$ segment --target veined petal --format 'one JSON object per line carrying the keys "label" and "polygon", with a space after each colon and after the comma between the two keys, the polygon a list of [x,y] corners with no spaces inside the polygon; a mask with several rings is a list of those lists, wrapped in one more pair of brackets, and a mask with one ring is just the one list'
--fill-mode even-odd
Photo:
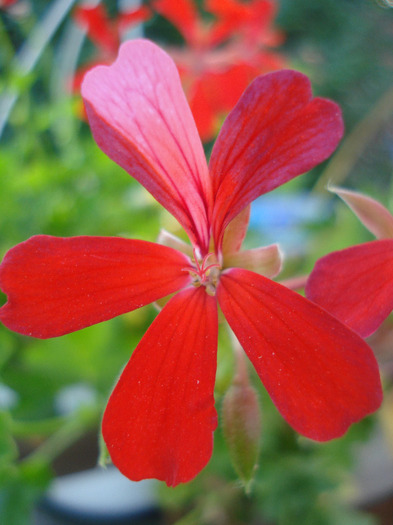
{"label": "veined petal", "polygon": [[224,268],[228,268],[233,267],[246,269],[262,275],[266,277],[273,278],[280,273],[282,265],[282,254],[277,244],[246,250],[242,250],[238,252],[226,255],[224,259]]}
{"label": "veined petal", "polygon": [[216,369],[217,337],[218,326],[216,300],[205,292],[204,287],[198,288],[191,287],[176,294],[168,303],[150,327],[134,352],[110,398],[103,419],[103,435],[113,462],[125,476],[135,481],[147,478],[155,478],[165,481],[170,487],[194,478],[210,459],[213,443],[213,432],[218,424],[213,395]]}
{"label": "veined petal", "polygon": [[260,195],[270,191],[297,176],[309,170],[327,158],[335,149],[343,133],[343,126],[339,107],[331,101],[312,97],[310,83],[306,76],[295,71],[283,70],[258,77],[246,90],[237,104],[224,123],[213,149],[210,164],[215,200],[213,219],[214,238],[218,247],[221,243],[223,232],[227,224],[247,205]]}
{"label": "veined petal", "polygon": [[181,270],[191,263],[184,254],[170,248],[145,241],[106,237],[90,237],[58,238],[42,235],[33,237],[9,250],[0,266],[0,287],[8,296],[8,301],[0,310],[0,321],[13,331],[40,338],[56,337],[114,317],[133,310],[174,292],[191,282],[188,273]]}
{"label": "veined petal", "polygon": [[383,399],[377,363],[370,348],[361,338],[325,311],[298,294],[270,280],[246,270],[230,269],[222,275],[217,289],[218,301],[227,320],[253,364],[264,385],[281,414],[296,431],[314,440],[324,441],[341,436],[349,426],[377,409]]}
{"label": "veined petal", "polygon": [[331,186],[327,189],[332,192],[337,194],[352,210],[358,217],[365,227],[379,239],[389,238],[393,238],[393,215],[380,203],[374,199],[360,193],[341,188]]}
{"label": "veined petal", "polygon": [[183,226],[193,243],[201,248],[202,252],[207,250],[209,241],[208,217],[211,198],[211,184],[201,142],[181,85],[176,66],[168,55],[153,43],[143,40],[133,40],[125,43],[121,46],[117,60],[110,66],[99,66],[87,73],[82,84],[82,92],[90,125],[96,142],[103,151],[143,185]]}
{"label": "veined petal", "polygon": [[366,337],[372,334],[380,325],[393,309],[393,239],[386,239],[369,242],[329,254],[318,260],[307,282],[306,289],[306,295],[309,299],[318,304],[362,336]]}

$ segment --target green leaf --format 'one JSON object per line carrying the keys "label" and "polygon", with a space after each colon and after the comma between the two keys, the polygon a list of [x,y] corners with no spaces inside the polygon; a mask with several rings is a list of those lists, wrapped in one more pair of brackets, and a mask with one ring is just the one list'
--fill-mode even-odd
{"label": "green leaf", "polygon": [[0,468],[2,468],[16,459],[18,455],[17,447],[13,439],[11,432],[11,416],[6,412],[0,411]]}

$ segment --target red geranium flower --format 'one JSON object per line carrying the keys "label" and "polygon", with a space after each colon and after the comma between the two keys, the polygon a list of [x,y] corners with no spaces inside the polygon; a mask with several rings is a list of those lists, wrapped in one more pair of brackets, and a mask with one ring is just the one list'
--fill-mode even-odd
{"label": "red geranium flower", "polygon": [[12,330],[38,338],[55,337],[97,323],[173,294],[139,343],[111,395],[103,419],[102,432],[114,464],[130,479],[157,478],[172,486],[190,480],[205,466],[211,455],[217,419],[213,394],[215,380],[219,305],[281,414],[296,431],[319,442],[341,436],[351,424],[378,408],[382,394],[377,364],[368,344],[323,309],[258,272],[276,275],[280,261],[277,246],[239,251],[247,227],[249,204],[258,197],[308,170],[332,154],[343,132],[339,108],[331,101],[312,97],[309,80],[298,72],[285,70],[259,77],[251,84],[226,120],[214,146],[208,168],[192,116],[183,93],[176,67],[168,55],[149,41],[137,40],[124,43],[114,65],[97,67],[87,74],[81,89],[93,135],[103,151],[137,179],[178,220],[188,234],[192,247],[184,243],[184,251],[140,240],[92,237],[60,238],[38,235],[8,251],[0,268],[0,284],[9,300],[0,310],[0,320]]}
{"label": "red geranium flower", "polygon": [[393,309],[393,216],[387,209],[374,199],[353,191],[336,188],[332,188],[352,209],[368,229],[376,236],[377,240],[350,247],[330,254],[320,259],[316,264],[307,282],[306,293],[311,300],[319,304],[362,336],[366,337],[372,334],[381,324]]}
{"label": "red geranium flower", "polygon": [[214,16],[215,20],[209,23],[202,19],[193,0],[154,0],[153,7],[178,29],[187,44],[184,48],[171,48],[169,51],[179,70],[187,97],[200,135],[203,141],[209,141],[216,136],[222,119],[234,106],[245,89],[252,80],[262,73],[282,68],[285,63],[282,57],[270,49],[282,42],[282,33],[271,28],[277,9],[274,0],[254,0],[247,4],[234,0],[205,0],[205,10]]}

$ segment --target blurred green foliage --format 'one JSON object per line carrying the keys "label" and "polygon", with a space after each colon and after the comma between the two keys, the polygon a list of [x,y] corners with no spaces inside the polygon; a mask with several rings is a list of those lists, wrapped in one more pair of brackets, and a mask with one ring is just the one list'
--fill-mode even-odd
{"label": "blurred green foliage", "polygon": [[[41,233],[62,236],[87,235],[119,235],[155,241],[161,225],[171,224],[168,217],[142,188],[103,154],[94,143],[87,125],[79,117],[79,101],[64,90],[53,88],[61,73],[56,68],[71,25],[69,12],[59,23],[59,27],[30,72],[21,71],[16,58],[21,47],[44,15],[50,3],[20,1],[27,8],[20,14],[0,9],[0,98],[11,87],[17,98],[1,138],[0,157],[0,254],[33,235]],[[0,522],[9,525],[28,524],[31,509],[50,482],[52,461],[75,439],[92,428],[98,430],[101,412],[116,378],[155,314],[154,307],[147,307],[105,323],[57,339],[42,341],[16,335],[0,326],[0,386],[6,386],[16,395],[14,402],[0,406]],[[174,489],[162,489],[162,501],[171,519],[180,525],[225,523],[229,525],[261,523],[283,525],[364,525],[372,523],[372,518],[351,510],[345,502],[345,490],[351,482],[350,473],[354,443],[368,438],[373,420],[369,419],[353,427],[344,438],[324,445],[312,443],[294,434],[279,416],[259,381],[254,379],[261,399],[263,426],[260,463],[250,496],[245,495],[231,466],[220,429],[216,432],[214,456],[208,467],[191,483]],[[281,0],[277,22],[287,36],[282,48],[291,66],[305,72],[311,77],[315,93],[333,98],[342,105],[347,131],[342,146],[393,84],[393,9],[385,9],[372,0]],[[393,210],[392,195],[393,123],[392,111],[387,111],[377,122],[375,131],[346,155],[347,167],[338,166],[341,184],[368,192]],[[303,224],[307,251],[286,262],[285,275],[309,271],[318,257],[326,253],[371,238],[342,202],[326,194],[332,213],[330,219]],[[64,386],[85,384],[92,388],[94,404],[69,415],[59,413],[56,400]],[[232,359],[225,331],[220,336],[219,366],[217,380],[217,402],[219,406],[232,375]],[[327,167],[327,163],[312,173],[300,178],[278,191],[289,192],[308,191],[311,196],[317,179]],[[156,16],[147,25],[147,34],[158,41],[180,42],[179,35],[171,36],[169,26]],[[264,232],[256,229],[249,237],[262,243]],[[89,45],[82,50],[82,56],[88,55]],[[113,13],[114,2],[105,2]]]}

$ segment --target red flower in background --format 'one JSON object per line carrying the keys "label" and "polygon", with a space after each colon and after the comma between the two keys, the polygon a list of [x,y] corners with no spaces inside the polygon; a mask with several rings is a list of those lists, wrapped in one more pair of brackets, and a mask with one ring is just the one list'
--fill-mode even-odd
{"label": "red flower in background", "polygon": [[0,9],[6,9],[10,7],[15,4],[18,0],[0,0]]}
{"label": "red flower in background", "polygon": [[171,48],[169,52],[179,69],[185,91],[200,135],[203,141],[209,141],[216,136],[224,116],[232,109],[249,83],[262,73],[282,68],[285,63],[284,59],[270,49],[282,42],[282,33],[271,28],[277,9],[274,0],[254,0],[246,4],[237,0],[206,0],[204,4],[205,10],[215,17],[215,21],[207,22],[202,19],[193,0],[155,0],[152,5],[159,13],[170,21],[177,28],[184,38],[186,46],[182,48]]}
{"label": "red flower in background", "polygon": [[353,191],[336,188],[332,188],[352,209],[368,229],[376,236],[377,240],[354,246],[330,254],[318,260],[307,282],[306,293],[311,300],[317,303],[346,324],[363,337],[371,335],[387,317],[393,309],[393,215],[378,202],[371,198]]}
{"label": "red flower in background", "polygon": [[173,240],[179,249],[139,240],[92,237],[61,238],[36,236],[8,251],[0,267],[0,284],[9,301],[0,310],[0,320],[12,330],[38,338],[56,337],[108,319],[173,294],[135,349],[110,398],[103,419],[102,432],[114,464],[131,480],[155,477],[173,485],[190,480],[205,466],[211,456],[217,419],[214,403],[218,322],[218,304],[283,417],[301,434],[321,442],[342,435],[352,423],[378,408],[382,394],[377,364],[369,346],[358,336],[317,305],[270,279],[279,271],[280,257],[276,246],[239,251],[247,228],[249,205],[255,199],[308,170],[331,155],[343,133],[339,107],[330,101],[312,97],[309,80],[300,73],[286,70],[259,77],[250,85],[226,120],[213,147],[209,168],[174,64],[169,56],[149,41],[137,40],[124,43],[114,65],[97,67],[87,74],[81,89],[93,135],[101,149],[141,183],[182,224],[193,246]]}
{"label": "red flower in background", "polygon": [[77,6],[73,12],[73,18],[76,24],[85,30],[89,39],[93,42],[96,48],[96,53],[93,59],[76,71],[72,84],[72,90],[79,93],[80,89],[85,73],[95,65],[111,63],[116,58],[123,34],[133,26],[137,25],[147,20],[151,17],[151,13],[149,9],[143,6],[137,9],[127,10],[120,13],[114,18],[110,18],[103,5],[100,3],[93,7],[81,5]]}
{"label": "red flower in background", "polygon": [[[272,26],[277,13],[277,5],[275,0],[253,0],[246,3],[235,0],[205,0],[205,7],[207,11],[213,14],[216,18],[212,32],[212,41],[217,43],[221,42],[228,37],[234,37],[241,41],[242,45],[247,48],[250,54],[254,52],[261,53],[262,49],[255,49],[256,46],[261,46],[274,47],[280,45],[283,41],[284,37],[282,32],[275,29]],[[276,65],[279,58],[274,54],[266,53],[266,62],[272,61],[272,64]]]}

